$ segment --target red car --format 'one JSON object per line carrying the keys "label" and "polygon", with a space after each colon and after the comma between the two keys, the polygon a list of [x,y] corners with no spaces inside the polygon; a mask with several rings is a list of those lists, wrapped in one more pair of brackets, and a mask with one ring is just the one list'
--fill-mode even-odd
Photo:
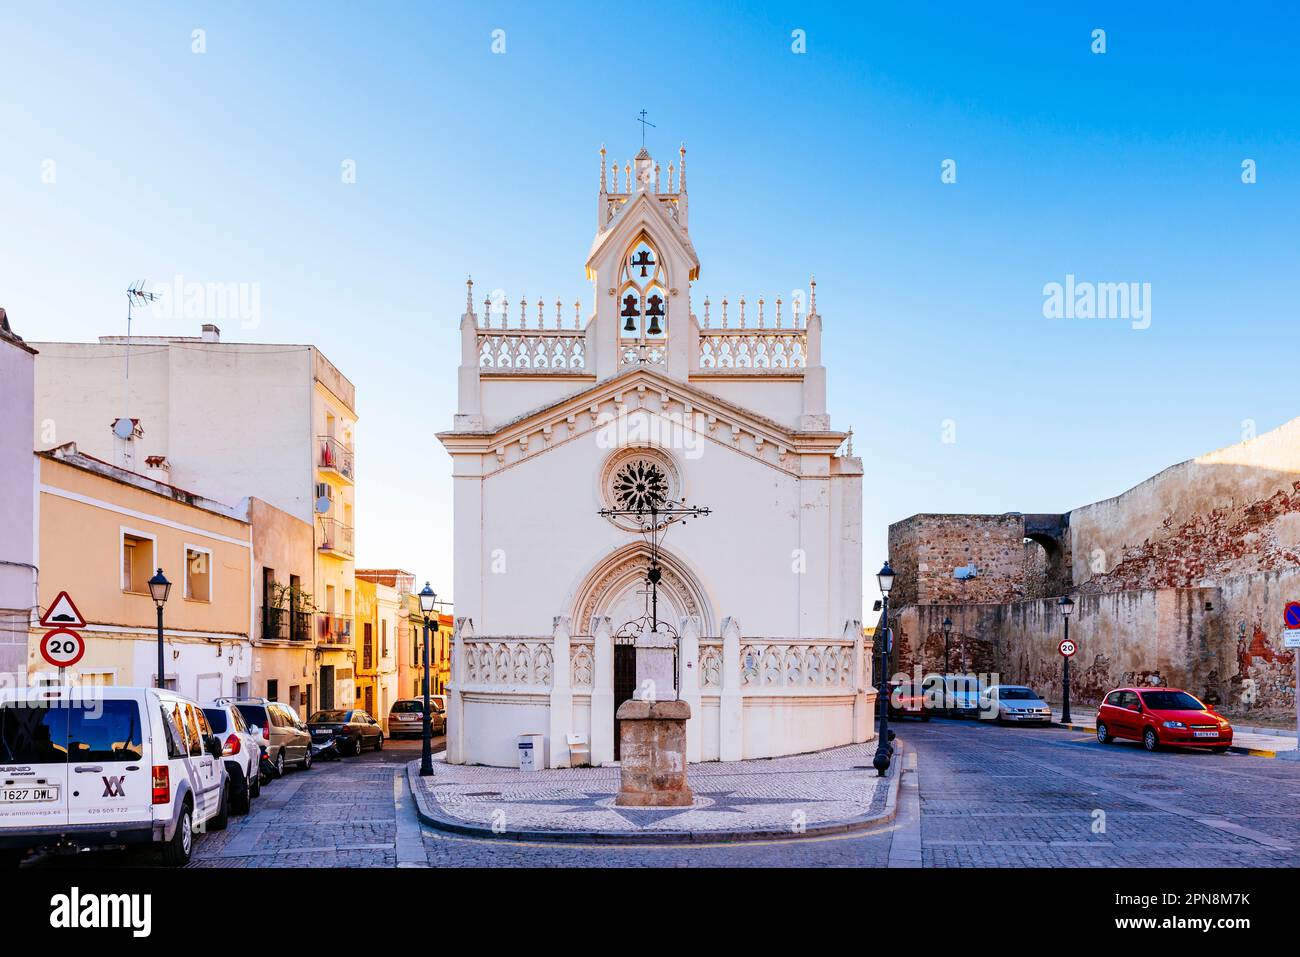
{"label": "red car", "polygon": [[1219,753],[1226,751],[1232,742],[1233,732],[1229,722],[1194,696],[1182,690],[1165,688],[1120,688],[1108,693],[1098,711],[1096,733],[1099,743],[1106,744],[1116,737],[1141,741],[1148,752],[1157,750],[1163,745],[1206,748]]}

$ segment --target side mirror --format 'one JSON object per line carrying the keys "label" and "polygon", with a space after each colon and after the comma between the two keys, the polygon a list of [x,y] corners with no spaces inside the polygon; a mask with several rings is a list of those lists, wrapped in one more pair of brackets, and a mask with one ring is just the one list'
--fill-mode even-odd
{"label": "side mirror", "polygon": [[214,735],[208,735],[206,742],[206,750],[210,756],[220,759],[223,755],[223,746],[219,738]]}

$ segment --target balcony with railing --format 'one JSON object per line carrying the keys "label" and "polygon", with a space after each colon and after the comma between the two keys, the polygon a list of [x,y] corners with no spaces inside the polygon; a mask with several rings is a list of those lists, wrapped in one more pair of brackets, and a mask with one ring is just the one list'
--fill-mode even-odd
{"label": "balcony with railing", "polygon": [[317,551],[348,559],[354,555],[354,530],[352,526],[345,525],[335,519],[323,517],[319,521],[321,533]]}
{"label": "balcony with railing", "polygon": [[318,467],[323,470],[335,473],[350,483],[355,480],[354,471],[354,454],[352,449],[334,437],[328,436],[321,436],[318,440]]}
{"label": "balcony with railing", "polygon": [[350,647],[352,643],[352,632],[353,624],[351,616],[323,613],[318,613],[317,618],[317,640],[320,645],[344,646]]}
{"label": "balcony with railing", "polygon": [[260,620],[259,637],[264,641],[279,641],[308,642],[311,636],[310,612],[302,611],[291,612],[284,608],[264,607],[260,609]]}

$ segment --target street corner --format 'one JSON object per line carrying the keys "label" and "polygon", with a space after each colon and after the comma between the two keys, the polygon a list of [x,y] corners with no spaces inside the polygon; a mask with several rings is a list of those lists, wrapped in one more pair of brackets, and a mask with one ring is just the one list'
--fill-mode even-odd
{"label": "street corner", "polygon": [[411,793],[422,822],[445,832],[490,839],[569,843],[671,845],[799,839],[868,830],[889,823],[897,811],[899,783],[909,760],[914,769],[916,760],[897,743],[889,771],[882,778],[873,766],[874,744],[853,745],[800,756],[690,765],[691,804],[673,807],[633,807],[616,804],[620,779],[620,767],[550,769],[530,772],[515,769],[451,765],[439,760],[431,777],[420,777],[418,760],[406,766]]}

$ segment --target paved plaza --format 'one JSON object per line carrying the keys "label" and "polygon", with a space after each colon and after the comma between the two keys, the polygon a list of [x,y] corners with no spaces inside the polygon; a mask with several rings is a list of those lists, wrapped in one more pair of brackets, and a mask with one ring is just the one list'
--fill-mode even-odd
{"label": "paved plaza", "polygon": [[854,745],[812,754],[761,760],[704,763],[690,767],[690,781],[694,796],[692,806],[668,808],[620,807],[615,802],[620,772],[617,767],[565,769],[532,772],[479,766],[453,766],[437,760],[432,778],[410,777],[411,786],[424,791],[423,816],[432,823],[463,831],[537,838],[547,831],[562,836],[588,835],[595,839],[624,837],[648,839],[783,836],[846,830],[879,821],[886,814],[889,778],[881,779],[871,765],[875,745]]}

